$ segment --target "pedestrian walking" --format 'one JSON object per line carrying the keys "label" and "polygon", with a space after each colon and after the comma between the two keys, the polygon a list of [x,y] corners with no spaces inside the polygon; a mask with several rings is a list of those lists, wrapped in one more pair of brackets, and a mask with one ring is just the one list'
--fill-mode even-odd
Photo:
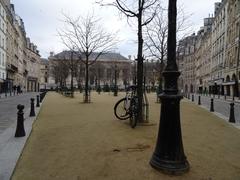
{"label": "pedestrian walking", "polygon": [[17,88],[17,95],[20,94],[21,90],[20,85],[18,85]]}
{"label": "pedestrian walking", "polygon": [[14,96],[16,93],[16,89],[17,89],[16,85],[13,86],[13,90]]}

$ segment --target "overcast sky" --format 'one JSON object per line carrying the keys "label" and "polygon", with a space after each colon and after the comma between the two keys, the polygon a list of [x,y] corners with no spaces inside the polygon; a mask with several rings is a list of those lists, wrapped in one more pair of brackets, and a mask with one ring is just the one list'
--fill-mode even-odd
{"label": "overcast sky", "polygon": [[[95,0],[10,0],[15,6],[15,11],[23,20],[25,24],[25,28],[27,33],[27,36],[31,38],[31,41],[37,45],[39,50],[42,57],[47,58],[50,51],[59,52],[64,49],[66,49],[57,35],[57,30],[61,29],[63,25],[61,21],[63,18],[61,11],[74,17],[79,15],[84,16],[89,12],[93,12],[100,17],[105,28],[110,32],[114,32],[118,31],[118,35],[121,42],[120,42],[116,51],[127,57],[129,55],[136,55],[136,45],[133,41],[137,38],[133,28],[129,27],[125,18],[120,18],[117,10],[111,7],[99,7],[99,5],[95,4]],[[186,13],[192,14],[190,20],[193,26],[193,28],[196,32],[203,24],[203,18],[207,17],[214,12],[214,3],[217,0],[203,0],[199,1],[187,0],[178,0],[178,4],[183,6]],[[165,3],[169,2],[165,0]]]}

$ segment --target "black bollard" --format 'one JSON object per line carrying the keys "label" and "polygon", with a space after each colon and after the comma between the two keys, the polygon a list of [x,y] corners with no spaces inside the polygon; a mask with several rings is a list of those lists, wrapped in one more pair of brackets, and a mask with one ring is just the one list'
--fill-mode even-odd
{"label": "black bollard", "polygon": [[194,102],[194,94],[192,94],[192,102]]}
{"label": "black bollard", "polygon": [[37,95],[37,102],[36,107],[40,107],[40,102],[39,95]]}
{"label": "black bollard", "polygon": [[234,107],[234,103],[230,103],[230,113],[229,122],[231,123],[235,123],[236,121],[235,120]]}
{"label": "black bollard", "polygon": [[201,105],[201,96],[198,96],[198,105]]}
{"label": "black bollard", "polygon": [[40,103],[42,103],[42,93],[40,93]]}
{"label": "black bollard", "polygon": [[17,107],[18,111],[17,116],[17,126],[15,134],[15,137],[23,137],[25,136],[24,123],[24,115],[23,108],[24,110],[24,105],[19,104]]}
{"label": "black bollard", "polygon": [[226,100],[226,95],[224,95],[224,100]]}
{"label": "black bollard", "polygon": [[35,116],[35,111],[34,102],[34,98],[29,99],[31,100],[30,116],[29,114],[30,118],[31,117]]}
{"label": "black bollard", "polygon": [[210,112],[214,112],[214,105],[213,98],[211,98],[211,99]]}

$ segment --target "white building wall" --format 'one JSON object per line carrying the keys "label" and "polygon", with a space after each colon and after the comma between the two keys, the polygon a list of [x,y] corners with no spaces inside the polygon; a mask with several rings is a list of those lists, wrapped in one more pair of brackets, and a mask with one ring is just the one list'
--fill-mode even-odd
{"label": "white building wall", "polygon": [[6,21],[6,12],[2,3],[0,1],[0,80],[6,80],[6,30],[7,26]]}

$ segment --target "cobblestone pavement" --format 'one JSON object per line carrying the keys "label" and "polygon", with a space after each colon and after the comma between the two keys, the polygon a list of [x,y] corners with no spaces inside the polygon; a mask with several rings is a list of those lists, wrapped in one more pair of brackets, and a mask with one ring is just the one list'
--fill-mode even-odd
{"label": "cobblestone pavement", "polygon": [[[19,94],[21,95],[9,96],[5,97],[5,96],[0,99],[0,134],[6,129],[16,122],[17,118],[17,106],[18,104],[22,104],[25,106],[24,111],[25,113],[26,111],[29,107],[30,109],[30,98],[35,98],[36,100],[36,95],[40,94],[39,93],[33,92],[28,92],[30,93]],[[30,115],[26,114],[24,114],[25,117]],[[35,102],[36,104],[36,101]]]}
{"label": "cobblestone pavement", "polygon": [[[201,99],[201,105],[205,106],[206,108],[210,110],[210,102],[212,97],[214,100],[214,111],[219,113],[228,118],[229,118],[230,110],[230,103],[233,102],[232,98],[229,97],[225,100],[223,96],[220,97],[216,96],[215,97],[211,96],[203,96],[202,94]],[[235,117],[236,123],[240,124],[240,104],[239,100],[235,98],[234,104],[235,113]],[[198,101],[198,96],[200,95],[195,94],[194,97],[194,101],[197,105]],[[192,96],[191,94],[190,99],[192,102]]]}

